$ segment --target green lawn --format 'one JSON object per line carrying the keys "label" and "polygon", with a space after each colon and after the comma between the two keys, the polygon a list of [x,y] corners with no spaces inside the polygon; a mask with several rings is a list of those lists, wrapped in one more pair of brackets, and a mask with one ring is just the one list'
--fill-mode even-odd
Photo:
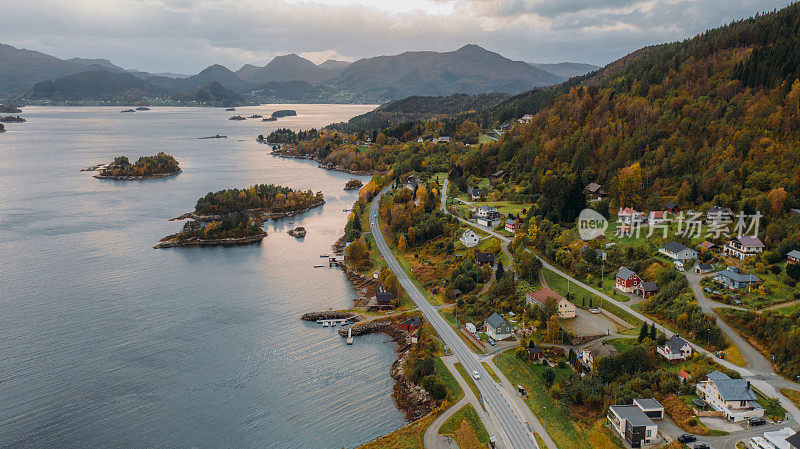
{"label": "green lawn", "polygon": [[463,398],[464,394],[463,390],[460,385],[441,359],[440,357],[434,358],[434,364],[436,372],[442,379],[448,390],[448,399],[452,402],[456,402]]}
{"label": "green lawn", "polygon": [[501,381],[499,377],[487,362],[481,362],[483,367],[486,369],[490,376],[495,382],[500,383]]}
{"label": "green lawn", "polygon": [[[512,384],[522,385],[529,393],[526,403],[537,417],[543,424],[547,432],[557,445],[559,449],[583,449],[589,447],[596,449],[617,449],[622,447],[609,433],[602,425],[586,428],[573,420],[569,411],[563,409],[560,403],[549,395],[546,388],[541,379],[541,372],[545,367],[535,366],[516,358],[513,348],[498,355],[494,359],[494,363]],[[569,368],[562,370],[556,369],[557,379],[569,373]]]}
{"label": "green lawn", "polygon": [[480,393],[473,379],[471,374],[466,371],[466,370],[460,362],[456,362],[455,365],[456,368],[468,384],[476,397],[480,399]]}
{"label": "green lawn", "polygon": [[489,445],[489,435],[481,421],[476,411],[471,404],[467,404],[456,412],[446,421],[441,426],[438,433],[445,435],[455,435],[457,430],[460,428],[462,422],[466,421],[475,433],[479,442],[485,445]]}

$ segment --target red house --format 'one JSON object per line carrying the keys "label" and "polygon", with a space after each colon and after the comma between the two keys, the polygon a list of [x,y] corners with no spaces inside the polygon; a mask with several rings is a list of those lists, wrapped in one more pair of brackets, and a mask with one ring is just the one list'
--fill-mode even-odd
{"label": "red house", "polygon": [[422,325],[422,321],[420,317],[416,316],[412,316],[398,325],[398,328],[407,332],[413,332],[417,329]]}
{"label": "red house", "polygon": [[625,267],[621,267],[616,276],[616,288],[621,291],[627,293],[632,293],[638,287],[641,282],[641,280],[638,275],[629,269]]}
{"label": "red house", "polygon": [[532,348],[530,347],[527,348],[528,356],[529,360],[534,361],[540,360],[544,358],[544,353],[543,348],[535,347]]}
{"label": "red house", "polygon": [[796,250],[791,250],[787,255],[787,261],[790,263],[796,264],[800,264],[800,251]]}

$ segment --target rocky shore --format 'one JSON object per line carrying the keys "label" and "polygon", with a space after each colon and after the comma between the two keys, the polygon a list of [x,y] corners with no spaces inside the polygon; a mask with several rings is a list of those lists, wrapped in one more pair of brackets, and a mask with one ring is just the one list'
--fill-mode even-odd
{"label": "rocky shore", "polygon": [[355,322],[361,321],[361,317],[355,313],[351,311],[347,310],[327,310],[329,311],[311,312],[306,313],[301,316],[301,320],[308,321],[314,321],[328,319],[343,319],[352,317],[356,316],[350,321]]}
{"label": "rocky shore", "polygon": [[136,176],[105,175],[102,174],[94,175],[94,178],[101,179],[105,179],[123,181],[135,181],[149,179],[156,179],[176,175],[182,172],[182,170],[178,170],[173,172],[167,173],[161,173],[148,175]]}
{"label": "rocky shore", "polygon": [[152,247],[155,249],[188,246],[229,246],[259,243],[268,235],[264,232],[254,236],[235,238],[213,239],[200,239],[195,237],[182,241],[175,242],[169,241],[181,234],[173,234],[163,238],[160,243]]}
{"label": "rocky shore", "polygon": [[[326,203],[324,199],[306,208],[298,210],[285,212],[268,212],[263,209],[250,209],[242,211],[243,212],[252,215],[256,215],[263,219],[275,219],[296,216],[304,213]],[[199,221],[206,222],[221,220],[225,215],[202,215],[195,212],[189,212],[169,220],[172,221],[178,221],[187,219],[191,219]]]}

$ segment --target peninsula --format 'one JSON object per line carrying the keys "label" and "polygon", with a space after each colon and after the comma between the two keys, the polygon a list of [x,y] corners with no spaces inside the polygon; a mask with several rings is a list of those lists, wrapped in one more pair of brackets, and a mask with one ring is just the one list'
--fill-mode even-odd
{"label": "peninsula", "polygon": [[100,179],[125,180],[138,180],[159,178],[176,174],[181,172],[178,163],[173,156],[160,152],[154,156],[144,156],[139,158],[135,164],[131,164],[126,156],[122,156],[116,157],[112,163],[104,167],[97,167],[101,170],[99,174],[93,177]]}

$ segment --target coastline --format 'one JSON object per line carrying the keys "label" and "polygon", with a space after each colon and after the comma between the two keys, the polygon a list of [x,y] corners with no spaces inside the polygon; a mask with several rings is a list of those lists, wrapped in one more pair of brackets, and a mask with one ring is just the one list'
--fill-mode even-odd
{"label": "coastline", "polygon": [[287,154],[279,149],[282,144],[278,143],[271,143],[264,140],[258,141],[260,143],[271,146],[273,148],[269,154],[275,157],[290,159],[297,159],[313,161],[319,163],[318,167],[327,170],[351,174],[357,176],[369,176],[377,174],[377,172],[362,170],[352,170],[341,167],[335,166],[330,167],[324,164],[323,161],[316,157]]}
{"label": "coastline", "polygon": [[184,241],[175,242],[168,241],[180,235],[180,233],[172,234],[165,237],[157,244],[152,248],[156,249],[189,246],[230,246],[251,244],[256,243],[260,243],[267,235],[266,231],[255,236],[253,236],[235,238],[213,239],[200,239],[196,237],[193,237]]}
{"label": "coastline", "polygon": [[[267,212],[263,209],[249,209],[241,211],[242,212],[253,215],[257,215],[262,219],[276,219],[290,217],[302,214],[325,204],[325,200],[323,199],[318,202],[311,205],[303,209],[284,212]],[[179,221],[187,219],[192,219],[197,221],[208,222],[222,219],[229,214],[213,215],[200,215],[193,211],[182,214],[177,217],[169,219],[169,221]]]}

